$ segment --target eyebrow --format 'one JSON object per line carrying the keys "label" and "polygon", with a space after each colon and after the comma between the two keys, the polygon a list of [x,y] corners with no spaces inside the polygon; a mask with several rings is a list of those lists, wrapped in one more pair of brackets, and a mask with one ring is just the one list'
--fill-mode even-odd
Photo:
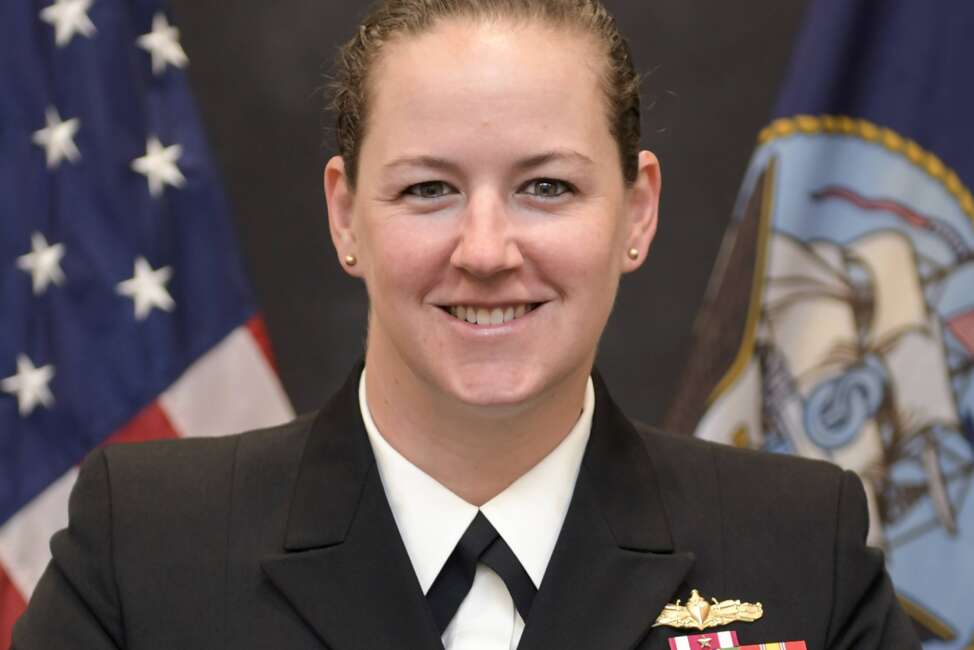
{"label": "eyebrow", "polygon": [[[530,156],[517,161],[514,165],[516,169],[523,171],[538,167],[548,163],[561,161],[594,166],[594,161],[586,155],[571,149],[555,149]],[[460,166],[448,159],[435,156],[419,155],[400,157],[384,165],[382,169],[387,171],[395,168],[413,166],[456,172]]]}

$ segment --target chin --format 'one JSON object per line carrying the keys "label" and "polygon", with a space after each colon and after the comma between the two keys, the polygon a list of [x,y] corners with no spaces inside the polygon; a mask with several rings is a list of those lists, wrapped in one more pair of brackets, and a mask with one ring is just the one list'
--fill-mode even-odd
{"label": "chin", "polygon": [[444,392],[458,402],[472,408],[495,410],[498,415],[508,415],[512,412],[529,407],[553,391],[574,373],[570,371],[560,372],[536,360],[511,364],[482,363],[462,366],[445,376],[441,375],[439,385]]}
{"label": "chin", "polygon": [[534,395],[502,388],[488,387],[479,387],[469,388],[460,393],[455,395],[458,400],[469,407],[480,408],[516,409],[528,403]]}
{"label": "chin", "polygon": [[446,382],[447,390],[457,401],[472,407],[516,407],[527,404],[543,392],[544,387],[540,377],[530,377],[528,372],[505,370],[494,368],[479,368],[451,377]]}

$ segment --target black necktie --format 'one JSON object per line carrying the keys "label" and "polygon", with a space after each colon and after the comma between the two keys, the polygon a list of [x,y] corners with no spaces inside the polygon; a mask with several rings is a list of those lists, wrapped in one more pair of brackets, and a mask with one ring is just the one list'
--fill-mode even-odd
{"label": "black necktie", "polygon": [[481,562],[493,570],[504,582],[522,619],[526,621],[536,590],[535,586],[513,552],[483,514],[479,511],[453,551],[428,591],[427,598],[440,633],[443,633],[472,586],[477,562]]}

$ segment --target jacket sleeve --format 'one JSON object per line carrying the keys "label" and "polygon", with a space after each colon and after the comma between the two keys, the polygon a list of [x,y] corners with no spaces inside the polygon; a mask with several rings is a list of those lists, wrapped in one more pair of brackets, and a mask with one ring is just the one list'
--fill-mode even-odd
{"label": "jacket sleeve", "polygon": [[112,509],[109,473],[103,449],[92,453],[83,464],[69,502],[69,526],[54,535],[51,541],[52,559],[32,595],[26,611],[14,627],[11,650],[118,650],[124,647],[122,620],[114,574],[112,547]]}
{"label": "jacket sleeve", "polygon": [[898,604],[891,581],[885,569],[884,554],[878,549],[867,546],[865,542],[868,531],[868,514],[865,494],[859,478],[854,472],[846,471],[841,480],[834,554],[833,607],[828,629],[828,649],[836,650],[919,650],[921,646],[912,624]]}

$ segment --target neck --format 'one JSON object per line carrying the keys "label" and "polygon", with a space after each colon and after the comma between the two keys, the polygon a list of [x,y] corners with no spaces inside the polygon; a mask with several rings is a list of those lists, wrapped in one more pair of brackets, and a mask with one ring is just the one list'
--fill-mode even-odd
{"label": "neck", "polygon": [[479,507],[502,491],[544,458],[568,435],[582,410],[588,374],[568,378],[529,403],[515,406],[483,407],[460,403],[416,376],[403,364],[383,363],[381,355],[366,354],[366,395],[371,415],[384,439],[408,460],[464,500]]}

